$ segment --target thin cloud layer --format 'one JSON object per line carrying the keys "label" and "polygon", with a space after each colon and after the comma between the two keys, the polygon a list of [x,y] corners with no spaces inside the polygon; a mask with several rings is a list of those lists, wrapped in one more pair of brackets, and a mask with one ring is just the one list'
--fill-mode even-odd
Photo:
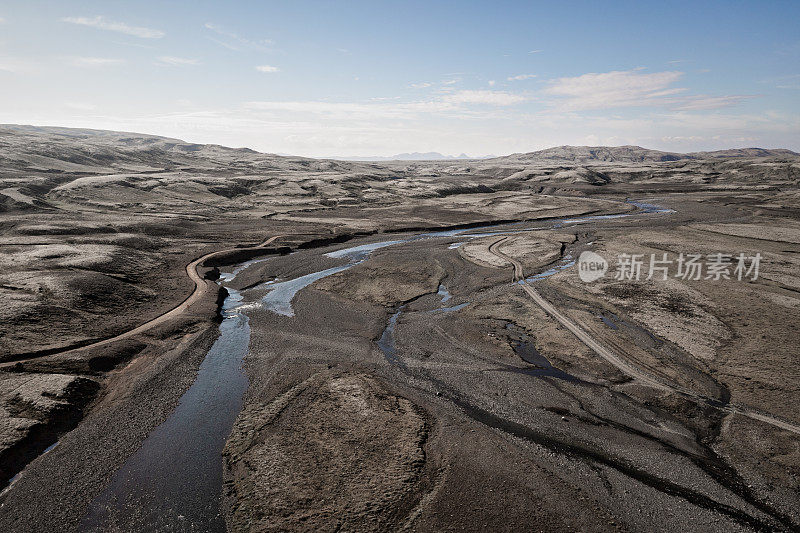
{"label": "thin cloud layer", "polygon": [[245,103],[244,108],[252,111],[287,112],[286,119],[290,120],[298,114],[323,116],[329,118],[349,120],[379,120],[384,119],[407,120],[415,120],[426,114],[432,114],[458,110],[455,105],[440,100],[438,101],[399,102],[374,101],[361,103],[357,102],[299,101],[255,101]]}
{"label": "thin cloud layer", "polygon": [[575,77],[558,78],[551,82],[545,93],[555,97],[554,104],[557,108],[565,110],[586,110],[619,107],[646,106],[664,104],[664,98],[685,91],[685,88],[669,88],[683,76],[682,72],[672,71],[653,73],[643,73],[637,69],[629,71],[615,71],[604,73],[589,73]]}
{"label": "thin cloud layer", "polygon": [[695,95],[685,94],[688,88],[672,86],[683,77],[684,72],[670,71],[651,73],[643,73],[640,68],[627,71],[615,71],[604,73],[590,73],[579,76],[552,80],[543,93],[551,97],[550,106],[560,111],[575,111],[632,107],[665,107],[677,110],[712,110],[736,105],[755,96],[749,95]]}
{"label": "thin cloud layer", "polygon": [[524,102],[529,99],[525,96],[502,91],[482,90],[462,90],[444,97],[445,101],[456,104],[483,104],[497,106],[510,106]]}
{"label": "thin cloud layer", "polygon": [[243,49],[252,49],[266,52],[273,43],[273,41],[269,39],[254,40],[245,38],[214,23],[209,22],[204,24],[204,28],[218,35],[221,39],[215,38],[211,38],[212,41],[224,47],[234,51],[239,51]]}
{"label": "thin cloud layer", "polygon": [[756,97],[752,95],[727,95],[721,96],[697,95],[695,96],[689,96],[681,99],[674,109],[681,110],[709,110],[722,108],[737,105],[746,100]]}
{"label": "thin cloud layer", "polygon": [[197,65],[201,64],[200,60],[196,59],[189,58],[185,58],[173,56],[161,56],[157,58],[157,64],[165,66],[188,66]]}
{"label": "thin cloud layer", "polygon": [[[189,27],[153,12],[138,20],[115,11],[62,18],[62,14],[41,14],[56,23],[52,38],[57,45],[25,49],[16,27],[27,21],[4,12],[6,29],[13,23],[15,31],[0,38],[0,76],[11,92],[4,113],[28,122],[58,123],[60,118],[78,120],[83,114],[86,124],[94,125],[105,116],[124,116],[114,128],[132,129],[139,112],[153,118],[153,132],[170,126],[176,108],[186,131],[209,132],[209,137],[230,135],[231,143],[287,152],[325,155],[333,147],[363,146],[365,152],[399,152],[403,143],[451,152],[501,153],[557,144],[656,144],[660,146],[734,145],[743,134],[759,139],[758,144],[798,142],[798,117],[790,101],[800,79],[791,65],[764,71],[759,85],[748,84],[742,75],[732,87],[729,67],[710,58],[679,54],[670,47],[643,68],[613,68],[608,64],[644,60],[639,57],[593,55],[594,71],[574,69],[573,55],[586,49],[537,49],[525,35],[515,42],[486,41],[486,54],[476,54],[466,66],[437,51],[404,63],[406,47],[374,49],[356,36],[314,32],[301,18],[288,22],[272,13],[261,22],[236,27],[223,8],[203,14]],[[161,83],[168,72],[185,102],[173,105],[136,85]],[[196,82],[196,74],[212,79],[225,75],[231,89],[222,93]],[[59,87],[58,98],[42,99],[41,87]],[[281,81],[268,87],[252,87],[253,79]],[[267,36],[281,34],[281,51]],[[133,25],[150,19],[159,29]],[[287,31],[283,24],[297,24],[296,31]],[[535,37],[540,45],[549,41],[543,36]],[[385,62],[371,61],[378,52]],[[715,75],[702,75],[711,67]],[[237,138],[246,130],[252,136]]]}
{"label": "thin cloud layer", "polygon": [[141,38],[152,39],[162,38],[165,34],[163,31],[144,27],[131,26],[125,23],[108,20],[101,16],[90,17],[68,17],[62,18],[62,21],[73,24],[121,33]]}

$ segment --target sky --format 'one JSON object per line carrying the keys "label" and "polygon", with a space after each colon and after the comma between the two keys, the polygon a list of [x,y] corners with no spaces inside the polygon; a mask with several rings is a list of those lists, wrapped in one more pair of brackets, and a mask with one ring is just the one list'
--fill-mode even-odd
{"label": "sky", "polygon": [[0,122],[133,131],[277,153],[311,156],[384,156],[414,151],[477,156],[526,152],[558,145],[635,145],[680,152],[741,147],[789,148],[800,151],[800,11],[799,1],[652,2],[412,1],[153,2],[0,0]]}

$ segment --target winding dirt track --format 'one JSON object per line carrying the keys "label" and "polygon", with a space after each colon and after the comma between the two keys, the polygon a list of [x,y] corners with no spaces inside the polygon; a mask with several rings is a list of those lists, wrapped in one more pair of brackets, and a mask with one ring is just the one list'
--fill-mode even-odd
{"label": "winding dirt track", "polygon": [[[488,249],[494,255],[512,265],[514,269],[513,281],[517,282],[530,297],[547,313],[554,318],[593,351],[627,375],[657,389],[677,393],[690,398],[698,402],[707,402],[708,399],[701,396],[690,390],[659,380],[643,370],[633,365],[604,346],[591,337],[583,328],[560,312],[547,300],[540,295],[531,284],[526,281],[521,263],[499,250],[500,245],[509,238],[505,235],[493,242]],[[800,426],[785,421],[769,415],[753,411],[746,408],[730,404],[719,408],[727,412],[739,414],[780,428],[800,435]]]}
{"label": "winding dirt track", "polygon": [[[115,336],[105,339],[77,348],[68,349],[51,355],[61,355],[71,353],[77,353],[94,349],[133,337],[176,318],[187,311],[194,304],[202,298],[209,289],[216,286],[199,275],[196,268],[206,260],[216,255],[236,250],[244,250],[248,248],[239,248],[229,250],[221,250],[208,253],[194,260],[186,265],[185,270],[188,276],[195,284],[193,292],[182,302],[171,310],[140,325]],[[252,248],[261,248],[270,244],[282,235],[274,235]]]}

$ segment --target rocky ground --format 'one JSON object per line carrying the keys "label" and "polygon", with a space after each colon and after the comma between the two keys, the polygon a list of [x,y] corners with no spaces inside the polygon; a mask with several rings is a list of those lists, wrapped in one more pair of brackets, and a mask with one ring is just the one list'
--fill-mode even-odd
{"label": "rocky ground", "polygon": [[[374,251],[366,261],[302,289],[292,301],[293,317],[253,307],[246,369],[250,384],[224,454],[224,512],[230,530],[454,530],[503,529],[658,530],[680,528],[719,530],[795,529],[800,523],[800,451],[797,434],[730,409],[737,407],[797,425],[797,274],[800,233],[800,157],[785,151],[728,151],[721,153],[669,154],[630,147],[603,149],[570,147],[481,161],[359,163],[289,158],[142,135],[82,130],[0,127],[0,292],[4,301],[0,334],[0,471],[6,481],[29,465],[0,498],[0,521],[7,531],[77,529],[89,505],[150,432],[170,415],[216,335],[219,268],[267,254],[229,283],[253,303],[270,291],[262,282],[291,279],[342,263],[322,254],[363,243],[404,239],[436,229],[493,225],[508,238],[454,235],[415,240]],[[534,283],[540,293],[591,336],[675,390],[649,387],[603,359],[533,302],[515,283],[505,255],[519,262],[528,276],[590,249],[610,259],[621,253],[762,253],[761,276],[754,281],[579,281],[574,267]],[[676,212],[553,225],[553,220],[637,212],[626,198],[647,198]],[[195,292],[200,291],[186,310],[130,336],[124,332],[161,316]],[[198,284],[184,270],[193,260],[223,250],[197,264]]]}
{"label": "rocky ground", "polygon": [[[543,292],[605,344],[667,381],[707,397],[712,403],[692,401],[679,394],[643,386],[597,356],[529,300],[510,280],[510,268],[483,259],[494,236],[470,240],[473,251],[448,245],[462,236],[388,247],[375,252],[368,262],[324,279],[295,297],[295,317],[283,317],[267,312],[253,314],[248,405],[275,410],[261,398],[277,398],[293,413],[293,388],[317,372],[368,372],[381,378],[426,412],[432,428],[425,461],[435,481],[421,476],[415,485],[420,504],[407,514],[408,527],[422,531],[488,527],[562,529],[567,516],[570,528],[647,530],[686,527],[709,530],[792,529],[797,524],[798,480],[797,434],[715,408],[729,402],[759,408],[792,422],[791,401],[772,409],[743,391],[734,377],[782,364],[768,382],[750,388],[789,397],[796,391],[795,351],[778,340],[792,333],[793,314],[773,307],[774,346],[768,348],[730,342],[733,337],[753,337],[745,330],[716,345],[709,324],[728,322],[727,309],[700,297],[701,286],[718,301],[735,300],[710,281],[699,281],[699,287],[615,290],[622,282],[606,281],[591,285],[578,281],[573,268],[538,283]],[[590,243],[604,254],[613,250],[611,243],[638,251],[641,218],[595,225],[578,224],[542,235],[545,230],[516,235],[502,250],[532,266],[557,254],[586,249]],[[262,444],[262,459],[230,461],[230,486],[247,486],[263,476],[262,468],[276,460],[303,461],[299,451]],[[664,197],[663,203],[693,214],[655,220],[648,232],[678,236],[687,220],[729,218],[728,209],[717,204],[704,212],[681,197]],[[229,451],[244,449],[253,457],[256,442],[240,445],[241,435],[251,436],[254,421],[268,421],[264,431],[280,431],[284,423],[244,410],[228,444]],[[305,529],[305,520],[324,520],[327,511],[299,504],[265,514],[291,520],[292,528]],[[770,292],[746,286],[726,289],[749,294],[750,302],[735,311],[743,322],[765,316],[753,298],[770,301]],[[257,275],[270,280],[309,262],[299,255],[261,264]],[[378,348],[385,317],[403,306],[393,333],[397,356],[390,358]],[[359,469],[325,461],[342,481]],[[365,433],[353,431],[347,444],[330,443],[343,455]],[[329,407],[305,416],[328,420]],[[438,292],[443,283],[452,297],[445,303]],[[346,513],[353,511],[363,500],[353,497]],[[317,493],[313,485],[299,480],[300,488]],[[539,358],[532,358],[522,349],[533,346]],[[368,500],[380,510],[379,492]],[[699,323],[686,319],[692,307]],[[231,491],[230,501],[239,501],[237,489]],[[710,349],[715,363],[700,354]],[[286,427],[283,438],[292,438],[293,430]],[[453,490],[462,497],[455,505]],[[273,503],[288,494],[268,498]],[[671,509],[668,519],[659,509]],[[455,312],[446,309],[466,303]]]}

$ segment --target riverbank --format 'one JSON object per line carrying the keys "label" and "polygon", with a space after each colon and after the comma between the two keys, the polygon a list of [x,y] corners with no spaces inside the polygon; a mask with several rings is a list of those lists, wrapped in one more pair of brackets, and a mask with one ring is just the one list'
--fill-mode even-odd
{"label": "riverbank", "polygon": [[[197,302],[158,323],[198,287],[183,268],[208,253],[199,282],[212,288],[220,266],[245,261],[230,287],[241,291],[246,305],[270,300],[247,311],[253,332],[245,367],[250,385],[226,457],[228,523],[245,525],[251,514],[282,515],[290,526],[304,516],[316,528],[336,527],[332,514],[347,516],[346,525],[434,530],[508,527],[653,530],[669,515],[670,527],[737,530],[776,528],[791,522],[796,457],[780,431],[649,388],[605,361],[574,338],[509,282],[511,272],[488,253],[494,237],[468,238],[469,228],[499,222],[516,231],[527,221],[568,219],[561,227],[511,235],[504,251],[520,261],[543,295],[591,333],[630,348],[629,356],[687,387],[697,387],[715,401],[755,403],[766,413],[794,392],[781,381],[787,359],[780,354],[791,337],[792,273],[781,269],[763,288],[771,297],[751,310],[774,318],[769,326],[734,307],[700,308],[737,333],[715,348],[700,331],[686,329],[688,355],[651,348],[675,332],[661,327],[687,306],[650,309],[636,291],[591,295],[569,280],[568,255],[588,246],[613,250],[627,244],[654,250],[687,229],[708,243],[738,244],[744,238],[769,239],[767,228],[780,227],[785,239],[769,248],[781,265],[793,265],[792,217],[797,217],[796,168],[790,161],[771,159],[619,164],[597,163],[603,182],[581,180],[595,172],[563,173],[563,162],[375,166],[276,160],[271,167],[248,167],[247,156],[235,153],[228,167],[192,163],[139,173],[128,170],[54,173],[21,170],[34,185],[23,192],[42,201],[2,215],[2,245],[7,252],[0,292],[9,300],[0,337],[8,393],[0,399],[10,421],[23,425],[61,417],[79,423],[75,431],[59,425],[32,450],[37,454],[61,435],[58,445],[34,461],[0,501],[0,522],[8,531],[79,529],[91,502],[110,488],[152,435],[173,417],[217,339],[219,299],[210,290]],[[646,196],[669,196],[678,213],[645,221],[621,217],[579,222],[591,215],[622,214],[621,201]],[[325,449],[330,460],[309,466],[310,447],[274,447],[293,438],[292,426]],[[284,494],[250,482],[261,476],[285,486],[275,469],[282,464],[303,474]],[[380,464],[381,432],[369,432],[376,423],[408,445]],[[277,235],[295,253],[256,260],[269,235]],[[313,385],[288,400],[274,419],[262,417],[308,378]],[[306,503],[340,482],[346,496]],[[368,494],[345,482],[357,478],[376,489]],[[96,342],[95,350],[64,352],[65,347]],[[252,446],[241,439],[248,427],[258,429]],[[756,440],[751,458],[735,443]],[[276,507],[260,499],[267,493],[284,502]],[[750,323],[770,334],[759,342]],[[408,233],[435,233],[440,235],[414,240]],[[740,293],[729,292],[730,301],[743,302]],[[351,257],[341,249],[364,247]],[[709,349],[718,372],[710,373]]]}
{"label": "riverbank", "polygon": [[[289,314],[261,304],[275,285],[323,271],[332,264],[320,256],[303,252],[255,265],[239,277],[253,330],[247,370],[251,385],[227,452],[228,505],[230,522],[240,524],[248,516],[266,528],[278,518],[287,529],[306,530],[342,527],[371,529],[381,522],[358,509],[381,509],[381,492],[368,495],[347,491],[325,499],[325,505],[309,505],[302,494],[328,494],[313,476],[301,475],[290,484],[258,484],[290,464],[292,472],[304,471],[303,451],[319,442],[321,457],[348,456],[348,448],[336,440],[340,434],[370,450],[370,425],[351,427],[339,419],[370,414],[357,387],[336,393],[336,404],[321,410],[309,407],[333,394],[330,383],[348,376],[368,376],[391,394],[427,414],[431,430],[424,446],[424,472],[407,486],[415,504],[391,524],[423,531],[496,527],[595,530],[631,529],[645,531],[668,526],[720,531],[790,529],[795,523],[796,496],[790,496],[791,477],[777,475],[790,435],[752,420],[749,427],[771,443],[757,447],[759,458],[743,457],[732,428],[743,431],[739,417],[703,403],[687,404],[680,394],[632,378],[602,358],[551,319],[512,280],[512,269],[463,261],[463,235],[455,234],[376,247],[367,261],[332,274],[295,294]],[[565,249],[533,233],[521,234],[507,250],[535,266],[558,252],[574,254],[610,237],[646,227],[671,234],[699,220],[730,220],[742,214],[704,195],[700,204],[684,198],[662,198],[677,214],[582,221],[561,225],[556,230],[573,234]],[[322,459],[315,468],[325,472],[326,486],[336,487],[352,478],[383,479],[382,465],[364,470],[344,460]],[[726,389],[695,362],[681,361],[678,382],[714,399]],[[627,325],[612,346],[643,346],[658,371],[675,375],[674,362],[658,366],[661,341]],[[547,276],[525,275],[551,295],[556,285],[573,298],[582,286],[571,283],[568,290],[560,284],[575,272],[563,268]],[[294,442],[294,427],[315,427],[307,446],[276,447],[279,442]],[[534,346],[538,357],[527,361],[520,354],[520,341]],[[756,460],[770,464],[770,475],[752,473]],[[449,306],[459,310],[442,313],[442,285],[446,285]],[[391,326],[392,358],[384,352],[387,323]],[[390,429],[404,422],[397,414],[384,424]],[[359,244],[339,246],[341,256]],[[568,314],[587,320],[569,306]],[[568,297],[557,302],[570,306]]]}
{"label": "riverbank", "polygon": [[[121,334],[116,340],[98,342],[95,352],[90,345],[84,348],[13,363],[16,372],[39,375],[66,370],[79,373],[91,372],[101,378],[103,385],[93,401],[85,403],[88,414],[77,429],[61,437],[57,448],[33,461],[15,481],[14,487],[1,497],[0,520],[5,523],[4,509],[18,509],[10,523],[12,529],[38,523],[45,529],[50,525],[83,517],[87,505],[111,479],[111,474],[134,452],[149,433],[163,423],[193,382],[192,378],[216,336],[214,322],[219,302],[214,284],[203,278],[217,276],[216,269],[229,262],[288,250],[258,246],[207,253],[189,263],[201,273],[196,279],[190,277],[196,284],[195,298],[184,299],[182,304],[165,313],[169,320],[154,320],[134,328],[135,334]],[[345,232],[331,238],[311,233],[307,229],[298,236],[290,234],[280,240],[299,249],[309,250],[354,238]],[[40,500],[53,502],[54,513],[43,513],[22,495],[32,490],[40,491],[37,480],[53,476],[72,481],[51,486]],[[544,220],[557,215],[572,216],[595,211],[603,202],[589,202],[584,206],[572,206],[556,211],[548,210],[539,216]],[[72,510],[57,509],[57,501],[73,501]],[[60,433],[54,433],[39,446],[42,450],[53,443]],[[475,223],[453,224],[456,233],[479,224]],[[91,471],[81,470],[85,466],[79,458],[92,457]],[[439,223],[427,228],[433,231],[449,231]],[[251,275],[248,268],[243,277]]]}

